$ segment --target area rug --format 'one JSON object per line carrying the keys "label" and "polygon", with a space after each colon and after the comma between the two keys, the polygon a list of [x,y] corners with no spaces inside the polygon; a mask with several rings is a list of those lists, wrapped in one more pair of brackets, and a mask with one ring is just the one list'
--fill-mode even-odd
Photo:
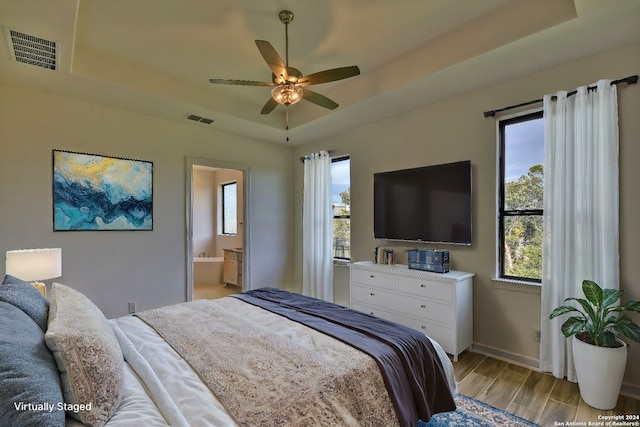
{"label": "area rug", "polygon": [[419,421],[417,427],[525,427],[541,427],[536,424],[474,399],[463,395],[459,394],[455,396],[455,400],[457,407],[456,411],[437,414],[428,422]]}

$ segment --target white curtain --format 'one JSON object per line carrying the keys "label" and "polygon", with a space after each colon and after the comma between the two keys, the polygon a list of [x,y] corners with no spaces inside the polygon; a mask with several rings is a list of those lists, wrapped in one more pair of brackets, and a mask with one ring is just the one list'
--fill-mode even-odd
{"label": "white curtain", "polygon": [[333,275],[332,234],[331,173],[331,160],[328,152],[323,151],[305,156],[304,163],[303,227],[303,294],[328,301],[333,302],[334,294]]}
{"label": "white curtain", "polygon": [[595,91],[581,86],[575,96],[568,96],[566,91],[558,92],[554,102],[551,95],[544,96],[545,159],[544,164],[544,217],[543,262],[541,305],[541,369],[559,378],[566,376],[570,381],[576,382],[570,338],[564,338],[560,328],[567,315],[549,321],[548,316],[555,307],[562,305],[566,297],[583,297],[581,285],[584,279],[595,280],[601,287],[619,289],[619,209],[618,122],[616,85],[611,85],[609,80],[600,80]]}

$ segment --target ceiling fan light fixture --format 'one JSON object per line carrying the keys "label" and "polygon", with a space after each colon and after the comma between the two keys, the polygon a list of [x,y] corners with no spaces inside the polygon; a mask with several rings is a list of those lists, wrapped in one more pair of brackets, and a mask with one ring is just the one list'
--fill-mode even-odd
{"label": "ceiling fan light fixture", "polygon": [[356,66],[340,67],[317,72],[306,76],[299,70],[289,65],[289,47],[288,26],[292,21],[295,15],[290,11],[284,10],[279,13],[280,21],[285,25],[285,62],[267,40],[255,40],[255,44],[264,60],[271,70],[272,78],[270,82],[246,80],[209,79],[210,83],[218,84],[272,87],[271,96],[264,105],[260,113],[269,114],[279,105],[287,106],[298,103],[302,98],[321,107],[332,110],[338,107],[337,103],[323,95],[308,89],[309,86],[341,80],[359,75],[361,70]]}
{"label": "ceiling fan light fixture", "polygon": [[271,92],[272,97],[277,103],[288,106],[296,103],[302,99],[303,95],[303,89],[297,85],[291,84],[283,84],[273,88]]}

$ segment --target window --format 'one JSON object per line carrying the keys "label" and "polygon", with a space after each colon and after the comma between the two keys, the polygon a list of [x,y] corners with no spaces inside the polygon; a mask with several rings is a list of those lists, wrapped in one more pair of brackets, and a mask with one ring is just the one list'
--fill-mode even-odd
{"label": "window", "polygon": [[237,234],[237,182],[232,182],[221,185],[222,195],[221,201],[222,203],[221,214],[222,222],[222,234]]}
{"label": "window", "polygon": [[333,250],[334,258],[347,260],[351,258],[350,253],[350,157],[332,158],[331,168],[333,227]]}
{"label": "window", "polygon": [[500,169],[498,197],[499,273],[500,278],[541,282],[542,270],[543,184],[544,141],[543,112],[537,112],[499,121],[499,135]]}

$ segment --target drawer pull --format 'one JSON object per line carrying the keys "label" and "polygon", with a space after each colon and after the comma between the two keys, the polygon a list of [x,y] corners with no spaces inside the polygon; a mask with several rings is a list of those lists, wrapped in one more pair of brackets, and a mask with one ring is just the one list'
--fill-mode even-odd
{"label": "drawer pull", "polygon": [[371,292],[370,294],[371,296],[375,296],[375,293]]}
{"label": "drawer pull", "polygon": [[426,305],[422,304],[421,307],[422,308],[426,308]]}

